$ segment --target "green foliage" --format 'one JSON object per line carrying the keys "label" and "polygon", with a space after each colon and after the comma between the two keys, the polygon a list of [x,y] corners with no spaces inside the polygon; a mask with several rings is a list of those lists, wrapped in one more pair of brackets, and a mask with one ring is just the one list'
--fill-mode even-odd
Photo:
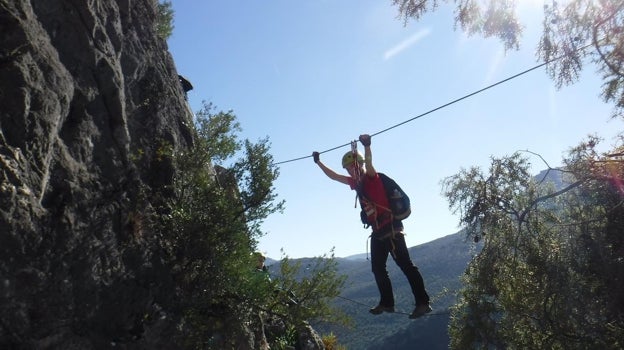
{"label": "green foliage", "polygon": [[[547,69],[549,74],[559,86],[576,82],[585,63],[583,59],[588,58],[596,65],[604,80],[602,95],[605,101],[615,104],[614,116],[621,116],[624,109],[624,57],[621,53],[624,42],[624,2],[617,0],[594,1],[590,0],[572,0],[570,1],[545,1],[544,8],[543,34],[537,46],[538,58],[544,62],[549,62]],[[497,37],[504,45],[506,49],[518,49],[523,27],[516,16],[516,0],[498,0],[494,1],[476,0],[456,1],[455,24],[470,34],[480,34],[486,37]],[[407,22],[410,18],[418,19],[426,12],[436,9],[441,1],[435,0],[412,1],[408,0],[393,0],[393,4],[398,6],[400,15]]]}
{"label": "green foliage", "polygon": [[[233,112],[215,112],[214,105],[204,102],[203,109],[196,114],[194,146],[184,153],[173,155],[176,171],[171,199],[163,225],[161,241],[166,253],[166,263],[172,272],[175,291],[172,314],[177,315],[178,343],[187,348],[223,348],[236,347],[236,339],[245,339],[250,320],[270,319],[284,325],[282,333],[269,340],[273,348],[295,343],[297,327],[309,319],[323,317],[332,312],[326,303],[339,294],[344,278],[337,276],[333,256],[319,258],[312,268],[304,273],[284,259],[280,276],[272,280],[267,272],[256,268],[257,257],[254,253],[258,239],[262,234],[259,226],[267,216],[283,209],[283,202],[277,202],[273,183],[278,175],[270,154],[268,138],[254,143],[247,140],[239,141],[240,127]],[[164,154],[169,154],[169,148],[161,147]]]}
{"label": "green foliage", "polygon": [[620,348],[624,342],[624,297],[620,294],[624,284],[624,239],[621,234],[624,229],[623,188],[624,162],[597,155],[594,150],[597,140],[591,139],[571,151],[565,169],[566,188],[560,189],[537,182],[528,174],[529,162],[518,154],[500,159],[494,159],[487,175],[474,168],[444,180],[445,194],[474,239],[484,238],[484,248],[467,269],[460,300],[453,310],[450,330],[453,348],[546,348],[553,349]]}
{"label": "green foliage", "polygon": [[[486,37],[498,37],[504,44],[506,49],[511,49],[518,48],[519,43],[519,39],[522,33],[522,27],[515,13],[516,0],[510,0],[484,1],[474,0],[463,0],[461,1],[456,1],[457,5],[456,11],[455,24],[459,26],[470,35],[478,34],[482,34]],[[411,18],[419,19],[424,13],[436,9],[441,1],[437,0],[421,1],[399,0],[393,0],[393,4],[399,7],[400,16],[407,22]]]}
{"label": "green foliage", "polygon": [[196,113],[197,136],[196,143],[196,147],[206,150],[200,154],[206,158],[195,160],[206,163],[212,162],[219,164],[235,155],[241,148],[241,143],[238,139],[237,133],[242,131],[240,125],[236,120],[236,117],[231,110],[227,112],[218,112],[213,104],[203,101],[203,108]]}
{"label": "green foliage", "polygon": [[339,344],[337,336],[333,333],[328,334],[322,337],[323,344],[326,350],[346,350],[345,346]]}
{"label": "green foliage", "polygon": [[[621,292],[624,278],[623,241],[624,222],[622,208],[624,189],[622,179],[624,175],[621,147],[613,152],[614,156],[598,155],[595,151],[596,139],[590,139],[571,151],[565,162],[566,187],[557,190],[552,186],[535,183],[529,174],[527,160],[517,154],[499,159],[493,159],[488,174],[474,167],[444,181],[445,193],[453,210],[459,213],[469,235],[476,241],[484,239],[484,248],[466,271],[466,286],[451,319],[452,348],[551,348],[555,349],[622,348],[624,310]],[[548,62],[547,71],[558,86],[573,83],[578,79],[587,59],[596,65],[604,80],[602,97],[615,105],[614,116],[621,116],[624,109],[624,55],[620,55],[624,42],[624,2],[617,0],[596,1],[573,0],[564,2],[546,2],[544,6],[543,34],[537,46],[539,60]],[[456,1],[456,24],[469,33],[498,37],[508,49],[518,47],[521,31],[515,12],[517,2],[512,0],[483,1],[477,0]],[[437,0],[421,1],[395,0],[403,19],[417,18],[439,6]]]}
{"label": "green foliage", "polygon": [[[177,297],[183,324],[184,336],[187,342],[202,347],[209,334],[221,332],[234,332],[238,330],[221,329],[214,316],[222,314],[240,315],[243,319],[248,309],[245,303],[256,298],[265,298],[268,294],[269,285],[260,288],[250,276],[253,272],[251,253],[255,250],[256,240],[260,233],[256,228],[250,231],[249,227],[257,227],[261,221],[276,210],[281,209],[282,204],[271,204],[275,197],[272,183],[278,175],[272,164],[267,141],[262,141],[257,146],[248,141],[241,157],[229,168],[216,171],[212,165],[213,160],[223,160],[233,156],[239,149],[236,133],[239,129],[232,112],[212,114],[212,106],[206,103],[203,110],[197,114],[195,147],[175,157],[177,171],[173,190],[174,196],[170,204],[171,210],[166,220],[164,241],[178,293]],[[255,201],[249,204],[248,198],[237,195],[239,186]],[[253,182],[259,177],[263,177],[261,183]],[[249,292],[255,292],[257,296],[251,297]]]}
{"label": "green foliage", "polygon": [[[267,333],[267,340],[271,349],[289,349],[294,347],[299,339],[299,330],[304,329],[308,321],[318,319],[330,319],[335,324],[344,322],[344,318],[339,311],[330,306],[329,302],[339,295],[344,282],[345,277],[337,274],[336,262],[333,255],[329,257],[325,255],[313,259],[303,268],[301,262],[293,262],[285,256],[278,265],[279,271],[273,280],[264,279],[265,293],[248,292],[248,300],[253,300],[252,305],[255,310],[260,310],[266,319],[266,323],[278,324],[283,329],[279,334]],[[256,294],[255,299],[250,294]]]}
{"label": "green foliage", "polygon": [[278,337],[270,343],[270,349],[283,350],[294,349],[293,345],[297,342],[297,334],[296,330],[294,326],[289,326],[284,334]]}
{"label": "green foliage", "polygon": [[160,37],[166,40],[172,35],[174,27],[174,13],[171,1],[165,0],[157,3],[157,12],[156,31]]}
{"label": "green foliage", "polygon": [[315,320],[330,321],[335,323],[346,322],[344,315],[339,311],[331,306],[330,302],[340,295],[346,276],[340,276],[337,272],[337,264],[332,251],[329,256],[325,255],[308,260],[303,266],[303,260],[291,261],[288,257],[284,257],[280,262],[276,279],[277,297],[273,305],[270,305],[272,310],[281,315],[291,323],[297,324],[304,320]]}
{"label": "green foliage", "polygon": [[268,139],[265,138],[254,144],[247,140],[245,141],[244,146],[246,152],[245,157],[238,160],[234,165],[232,171],[234,175],[238,180],[239,197],[241,201],[242,207],[239,211],[239,215],[245,215],[248,227],[254,235],[260,234],[259,227],[263,219],[271,213],[283,210],[283,202],[274,204],[277,194],[273,192],[271,187],[274,180],[278,177],[279,173],[274,167],[272,157],[266,157],[261,155],[268,154],[269,148]]}

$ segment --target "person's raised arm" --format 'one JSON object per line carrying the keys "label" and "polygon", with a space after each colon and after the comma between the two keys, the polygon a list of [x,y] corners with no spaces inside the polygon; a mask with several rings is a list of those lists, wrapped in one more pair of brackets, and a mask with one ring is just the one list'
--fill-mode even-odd
{"label": "person's raised arm", "polygon": [[373,165],[372,161],[371,140],[371,136],[367,134],[359,135],[359,140],[364,147],[365,152],[364,153],[364,161],[366,168],[366,175],[371,177],[375,177],[377,173]]}
{"label": "person's raised arm", "polygon": [[320,153],[318,152],[313,152],[313,157],[314,161],[329,178],[336,181],[340,182],[344,184],[349,184],[349,181],[350,177],[343,175],[337,173],[325,165],[320,161]]}

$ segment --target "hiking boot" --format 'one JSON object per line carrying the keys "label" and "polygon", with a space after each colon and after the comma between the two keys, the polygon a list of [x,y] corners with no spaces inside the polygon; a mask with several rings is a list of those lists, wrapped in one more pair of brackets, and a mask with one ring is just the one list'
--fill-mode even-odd
{"label": "hiking boot", "polygon": [[374,315],[377,315],[383,313],[383,312],[392,313],[394,312],[394,307],[392,306],[384,306],[380,304],[375,307],[370,309],[369,312]]}
{"label": "hiking boot", "polygon": [[422,316],[432,311],[432,309],[428,303],[426,304],[417,305],[414,310],[409,316],[410,319],[414,319]]}

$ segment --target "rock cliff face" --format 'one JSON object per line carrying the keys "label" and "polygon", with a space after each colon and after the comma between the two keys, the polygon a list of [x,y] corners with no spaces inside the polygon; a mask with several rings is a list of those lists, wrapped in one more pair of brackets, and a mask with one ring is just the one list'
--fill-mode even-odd
{"label": "rock cliff face", "polygon": [[[166,211],[164,204],[171,194],[175,170],[171,155],[193,146],[192,116],[166,43],[156,35],[156,0],[0,0],[0,349],[184,349],[184,320],[178,298],[180,287],[176,285],[164,247],[168,233],[155,228]],[[276,338],[287,331],[263,321],[264,316],[247,309],[243,315],[215,314],[221,333],[209,335],[212,348],[265,349],[269,338]],[[301,325],[298,342],[301,349],[322,349],[323,345],[317,334],[307,325]]]}
{"label": "rock cliff face", "polygon": [[189,125],[192,118],[165,42],[154,32],[155,2],[151,0],[0,0],[0,348],[108,348],[139,338],[143,347],[167,348],[167,314],[162,311],[163,293],[173,288],[160,271],[159,261],[154,253],[158,240],[150,231],[149,224],[159,200],[167,197],[173,174],[172,163],[163,154],[190,146],[192,141]]}

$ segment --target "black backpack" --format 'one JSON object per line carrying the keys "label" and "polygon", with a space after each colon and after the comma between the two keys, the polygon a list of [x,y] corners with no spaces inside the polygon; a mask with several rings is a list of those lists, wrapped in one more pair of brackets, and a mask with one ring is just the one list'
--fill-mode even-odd
{"label": "black backpack", "polygon": [[[394,180],[386,175],[378,172],[377,174],[379,175],[386,193],[391,211],[395,220],[405,220],[411,213],[410,200],[408,196]],[[363,224],[369,226],[367,215],[363,209],[360,211],[360,217]],[[366,198],[361,189],[357,191],[359,197]]]}

